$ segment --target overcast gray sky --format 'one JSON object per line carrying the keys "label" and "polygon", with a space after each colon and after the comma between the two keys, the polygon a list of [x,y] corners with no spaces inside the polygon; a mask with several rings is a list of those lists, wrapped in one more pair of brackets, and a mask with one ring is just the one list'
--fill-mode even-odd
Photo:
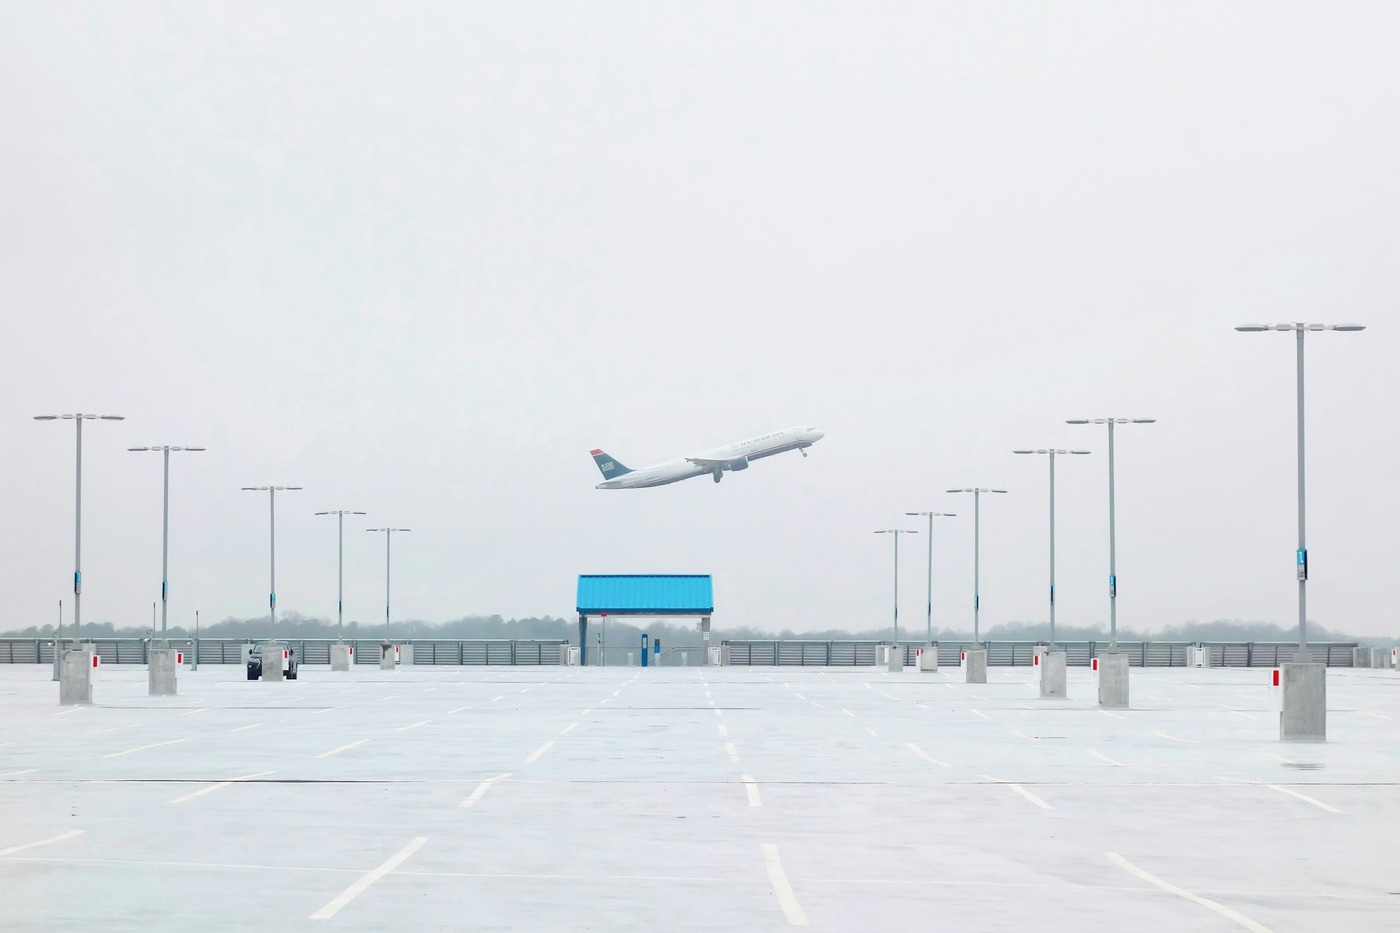
{"label": "overcast gray sky", "polygon": [[[1059,620],[1107,621],[1105,430],[1064,425],[1069,416],[1158,417],[1120,431],[1118,449],[1120,624],[1142,628],[1220,617],[1295,622],[1294,338],[1232,332],[1241,321],[1363,321],[1369,330],[1308,339],[1310,618],[1361,635],[1400,629],[1397,563],[1400,240],[1400,7],[1390,3],[102,4],[4,2],[0,51],[0,290],[5,305],[0,430],[0,626],[50,622],[72,587],[73,427],[31,421],[35,413],[101,410],[129,420],[85,429],[84,620],[142,624],[160,590],[160,457],[124,448],[163,443],[207,446],[172,463],[171,613],[178,623],[266,612],[267,498],[238,487],[273,483],[305,486],[278,499],[279,608],[334,617],[335,525],[314,511],[354,507],[370,514],[346,529],[347,619],[383,618],[383,539],[361,529],[390,523],[415,529],[395,543],[395,618],[570,614],[578,572],[714,573],[718,624],[800,629],[879,626],[891,613],[891,544],[875,528],[924,526],[905,510],[959,511],[935,535],[935,624],[971,626],[972,503],[942,490],[981,483],[1012,490],[983,508],[983,624],[1045,618],[1047,465],[1011,449],[1055,444],[1094,450],[1059,468]],[[828,431],[807,460],[790,453],[728,477],[637,491],[596,491],[595,445],[635,467],[800,422]],[[923,625],[924,535],[902,544],[902,621]]]}

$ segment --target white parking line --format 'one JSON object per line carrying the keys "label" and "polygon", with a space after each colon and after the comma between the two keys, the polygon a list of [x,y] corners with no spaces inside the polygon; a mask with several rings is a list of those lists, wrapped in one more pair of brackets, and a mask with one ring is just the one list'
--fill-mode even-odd
{"label": "white parking line", "polygon": [[1268,788],[1284,794],[1289,795],[1332,813],[1342,813],[1343,811],[1309,796],[1296,791],[1282,785],[1268,784]]}
{"label": "white parking line", "polygon": [[447,714],[448,715],[456,714],[465,710],[475,708],[472,706],[461,706],[448,711]]}
{"label": "white parking line", "polygon": [[581,715],[590,715],[593,710],[593,707],[583,709]]}
{"label": "white parking line", "polygon": [[914,743],[906,743],[906,747],[910,749],[915,755],[931,763],[949,769],[950,765],[931,756]]}
{"label": "white parking line", "polygon": [[491,788],[496,783],[506,779],[511,776],[511,773],[504,773],[482,782],[458,807],[463,808],[471,807],[483,797]]}
{"label": "white parking line", "polygon": [[741,780],[744,784],[748,798],[748,802],[751,807],[761,807],[762,803],[757,783],[751,775],[745,774],[741,774]]}
{"label": "white parking line", "polygon": [[1268,928],[1219,903],[1194,894],[1142,870],[1138,868],[1117,853],[1105,852],[1107,858],[1125,871],[1165,891],[1207,908],[1256,933],[1272,933]]}
{"label": "white parking line", "polygon": [[1241,784],[1263,786],[1280,793],[1294,797],[1326,811],[1339,814],[1343,811],[1307,795],[1281,785],[1264,783],[1259,781],[1239,778],[1217,776],[1217,780],[1225,781],[1237,784]]}
{"label": "white parking line", "polygon": [[536,761],[550,750],[556,743],[551,739],[538,749],[531,753],[525,760],[525,764],[530,764]]}
{"label": "white parking line", "polygon": [[768,843],[760,843],[766,869],[775,895],[789,925],[798,926],[808,926],[808,921],[792,889],[782,865],[776,844]]}
{"label": "white parking line", "polygon": [[979,710],[975,709],[970,709],[969,711],[974,714],[984,719],[989,719],[992,718]]}
{"label": "white parking line", "polygon": [[237,733],[255,728],[264,724],[262,721],[234,728],[230,731]]}
{"label": "white parking line", "polygon": [[732,764],[736,764],[740,763],[740,758],[735,744],[731,742],[725,744],[726,751]]}
{"label": "white parking line", "polygon": [[333,706],[316,711],[316,714],[322,714],[330,712],[336,710],[348,708],[344,706]]}
{"label": "white parking line", "polygon": [[267,776],[276,773],[273,771],[264,771],[233,778],[213,784],[183,796],[172,799],[168,803],[173,805],[183,803],[237,783]]}
{"label": "white parking line", "polygon": [[106,734],[118,731],[123,731],[127,729],[140,727],[143,724],[137,723],[131,723],[126,725],[107,728],[108,729],[100,729],[93,732],[92,735],[97,735]]}
{"label": "white parking line", "polygon": [[717,717],[723,716],[723,711],[716,707],[713,711]]}
{"label": "white parking line", "polygon": [[395,731],[409,731],[431,723],[433,719],[428,719],[400,727]]}
{"label": "white parking line", "polygon": [[799,699],[804,700],[806,699],[804,695],[800,693],[795,692],[794,696]]}
{"label": "white parking line", "polygon": [[727,727],[723,724],[717,724],[718,733],[722,736],[728,736]]}
{"label": "white parking line", "polygon": [[207,711],[208,708],[196,708],[181,714],[185,716],[190,716],[199,714]]}
{"label": "white parking line", "polygon": [[332,918],[336,913],[378,880],[392,871],[410,857],[427,841],[427,837],[416,837],[405,847],[381,865],[363,876],[309,918],[313,920],[326,920]]}
{"label": "white parking line", "polygon": [[80,711],[85,707],[81,706],[74,706],[69,709],[52,714],[55,716],[64,715]]}
{"label": "white parking line", "polygon": [[1174,736],[1161,731],[1154,731],[1153,734],[1162,738],[1181,743],[1190,744],[1196,744],[1193,740],[1185,739]]}
{"label": "white parking line", "polygon": [[878,733],[874,730],[869,727],[865,727],[865,730],[872,736],[878,737]]}
{"label": "white parking line", "polygon": [[1024,789],[1021,785],[1002,779],[986,775],[980,775],[983,779],[1006,786],[1041,808],[1048,810],[1053,809],[1051,805],[1039,797]]}
{"label": "white parking line", "polygon": [[1360,714],[1383,720],[1389,720],[1392,718],[1386,715],[1365,710],[1357,710]]}
{"label": "white parking line", "polygon": [[1098,711],[1103,714],[1110,717],[1117,719],[1124,719],[1125,717],[1120,714],[1116,713],[1103,709],[1099,709]]}
{"label": "white parking line", "polygon": [[86,830],[71,830],[55,836],[34,842],[0,849],[0,856],[6,856],[30,849],[60,842],[83,834]]}
{"label": "white parking line", "polygon": [[1124,766],[1124,763],[1111,758],[1094,749],[1090,749],[1089,752],[1092,756],[1108,764],[1116,766]]}
{"label": "white parking line", "polygon": [[0,778],[14,777],[37,772],[38,768],[31,768],[29,769],[18,770],[0,773]]}
{"label": "white parking line", "polygon": [[1250,720],[1254,720],[1257,718],[1246,711],[1235,709],[1227,710],[1234,714]]}
{"label": "white parking line", "polygon": [[560,735],[566,734],[570,732],[577,727],[578,723],[572,723],[561,731]]}
{"label": "white parking line", "polygon": [[851,717],[855,717],[854,713],[848,709],[842,707],[842,712]]}
{"label": "white parking line", "polygon": [[119,757],[158,747],[184,742],[190,740],[187,738],[182,738],[153,743],[118,752],[106,754],[103,758],[112,758]]}
{"label": "white parking line", "polygon": [[488,702],[494,703],[506,698],[502,695],[493,698]]}
{"label": "white parking line", "polygon": [[319,754],[314,757],[318,758],[326,758],[363,745],[371,741],[368,737],[365,739],[357,740]]}

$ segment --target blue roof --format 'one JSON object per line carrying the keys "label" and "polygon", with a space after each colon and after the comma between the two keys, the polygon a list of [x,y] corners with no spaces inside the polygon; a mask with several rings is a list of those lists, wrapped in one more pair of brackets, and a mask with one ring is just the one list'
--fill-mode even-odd
{"label": "blue roof", "polygon": [[673,614],[682,615],[707,615],[713,612],[712,580],[710,575],[579,575],[577,592],[577,611],[584,615],[616,614],[653,615]]}

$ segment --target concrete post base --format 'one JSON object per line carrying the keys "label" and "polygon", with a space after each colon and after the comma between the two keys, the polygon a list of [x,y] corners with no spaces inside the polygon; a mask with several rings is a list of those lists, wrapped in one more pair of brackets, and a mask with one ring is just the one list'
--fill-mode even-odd
{"label": "concrete post base", "polygon": [[1321,742],[1326,740],[1326,668],[1322,663],[1294,662],[1280,665],[1280,682],[1282,705],[1280,713],[1280,741],[1310,741]]}
{"label": "concrete post base", "polygon": [[1098,706],[1105,708],[1128,708],[1130,700],[1130,667],[1128,654],[1119,652],[1112,652],[1098,656]]}
{"label": "concrete post base", "polygon": [[398,663],[401,665],[411,665],[414,663],[413,656],[413,646],[410,644],[399,645],[398,652],[399,650]]}
{"label": "concrete post base", "polygon": [[965,649],[962,654],[962,661],[964,669],[966,683],[986,684],[987,649]]}
{"label": "concrete post base", "polygon": [[894,673],[902,673],[903,665],[904,650],[902,646],[898,645],[890,645],[887,656],[888,664],[888,671]]}
{"label": "concrete post base", "polygon": [[922,672],[938,673],[938,648],[937,643],[931,643],[923,646],[918,658],[918,670]]}
{"label": "concrete post base", "polygon": [[351,663],[351,646],[343,644],[335,644],[330,647],[330,664],[332,672],[339,671],[349,671]]}
{"label": "concrete post base", "polygon": [[264,648],[261,654],[262,659],[261,680],[266,682],[271,681],[284,681],[283,660],[283,648],[273,646]]}
{"label": "concrete post base", "polygon": [[84,645],[69,644],[60,646],[62,652],[60,666],[60,705],[92,704],[92,668],[88,651]]}
{"label": "concrete post base", "polygon": [[382,670],[394,670],[396,666],[396,656],[395,647],[389,643],[384,643],[380,645],[381,655],[379,667]]}
{"label": "concrete post base", "polygon": [[1044,699],[1067,699],[1067,657],[1066,652],[1046,649],[1040,656],[1039,696]]}
{"label": "concrete post base", "polygon": [[177,694],[177,651],[173,648],[151,648],[148,655],[148,696],[173,696]]}

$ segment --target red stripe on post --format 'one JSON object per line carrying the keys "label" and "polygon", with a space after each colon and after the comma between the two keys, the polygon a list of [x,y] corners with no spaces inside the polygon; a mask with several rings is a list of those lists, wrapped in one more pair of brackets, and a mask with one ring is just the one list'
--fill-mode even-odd
{"label": "red stripe on post", "polygon": [[1091,664],[1091,669],[1094,671],[1098,671],[1099,667],[1099,658],[1093,658]]}
{"label": "red stripe on post", "polygon": [[1280,687],[1280,669],[1273,669],[1272,674],[1272,687]]}

